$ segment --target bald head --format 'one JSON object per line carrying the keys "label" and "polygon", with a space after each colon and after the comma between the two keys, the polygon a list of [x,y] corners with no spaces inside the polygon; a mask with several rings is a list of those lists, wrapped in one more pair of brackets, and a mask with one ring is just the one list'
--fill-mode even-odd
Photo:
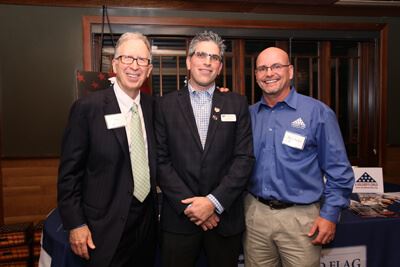
{"label": "bald head", "polygon": [[283,65],[290,64],[289,57],[287,53],[283,50],[279,48],[275,47],[269,47],[264,50],[258,55],[256,63],[258,66],[259,60],[264,61],[267,59],[273,63],[271,64],[278,63],[279,63]]}

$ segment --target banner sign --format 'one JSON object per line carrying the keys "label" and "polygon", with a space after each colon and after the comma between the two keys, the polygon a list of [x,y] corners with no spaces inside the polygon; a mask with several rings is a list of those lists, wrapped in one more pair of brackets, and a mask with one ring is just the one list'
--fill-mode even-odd
{"label": "banner sign", "polygon": [[320,267],[366,267],[366,258],[367,260],[366,251],[366,246],[349,246],[351,247],[328,248],[322,250],[321,256]]}
{"label": "banner sign", "polygon": [[353,193],[383,193],[384,191],[383,180],[382,168],[371,168],[357,167],[353,167],[354,174],[355,178],[355,182],[353,188]]}

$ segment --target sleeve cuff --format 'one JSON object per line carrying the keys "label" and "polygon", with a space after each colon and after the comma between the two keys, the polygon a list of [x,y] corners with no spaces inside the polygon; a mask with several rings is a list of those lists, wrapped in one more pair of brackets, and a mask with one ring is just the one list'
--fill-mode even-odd
{"label": "sleeve cuff", "polygon": [[208,194],[207,197],[210,201],[214,204],[216,212],[219,214],[222,214],[224,210],[224,208],[220,203],[212,194]]}
{"label": "sleeve cuff", "polygon": [[341,208],[325,206],[321,208],[320,215],[321,217],[326,219],[332,222],[337,223],[338,223],[340,218]]}

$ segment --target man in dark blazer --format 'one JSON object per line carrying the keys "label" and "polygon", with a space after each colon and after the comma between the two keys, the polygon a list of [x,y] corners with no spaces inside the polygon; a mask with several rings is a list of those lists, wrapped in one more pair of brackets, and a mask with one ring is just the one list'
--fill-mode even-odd
{"label": "man in dark blazer", "polygon": [[[77,100],[73,105],[63,139],[58,182],[58,205],[65,230],[69,230],[69,240],[74,253],[87,260],[88,266],[102,267],[115,266],[153,266],[155,253],[157,226],[157,199],[155,187],[156,156],[153,126],[153,101],[151,97],[139,92],[140,88],[152,71],[150,45],[146,37],[139,33],[125,33],[118,41],[112,65],[116,76],[113,86]],[[143,175],[132,174],[134,167],[138,162],[133,152],[140,143],[142,148],[141,152],[143,164]],[[135,115],[140,142],[133,141],[138,139],[131,137],[130,128],[134,124],[132,120]],[[143,177],[143,190],[141,194],[137,193],[137,180]]]}
{"label": "man in dark blazer", "polygon": [[161,219],[162,232],[161,245],[163,267],[183,267],[194,266],[201,250],[204,249],[209,267],[237,266],[242,234],[244,227],[243,194],[254,162],[250,120],[246,98],[234,93],[222,93],[215,89],[215,79],[222,69],[222,58],[225,47],[221,38],[215,33],[206,31],[195,36],[190,45],[186,63],[191,76],[188,85],[180,90],[168,94],[162,97],[156,107],[156,136],[158,148],[158,177],[163,196]]}

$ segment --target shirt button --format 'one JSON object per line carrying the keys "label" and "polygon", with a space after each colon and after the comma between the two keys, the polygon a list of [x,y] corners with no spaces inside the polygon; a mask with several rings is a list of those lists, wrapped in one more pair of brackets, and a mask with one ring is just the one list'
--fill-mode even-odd
{"label": "shirt button", "polygon": [[272,131],[272,128],[268,128],[268,131]]}

